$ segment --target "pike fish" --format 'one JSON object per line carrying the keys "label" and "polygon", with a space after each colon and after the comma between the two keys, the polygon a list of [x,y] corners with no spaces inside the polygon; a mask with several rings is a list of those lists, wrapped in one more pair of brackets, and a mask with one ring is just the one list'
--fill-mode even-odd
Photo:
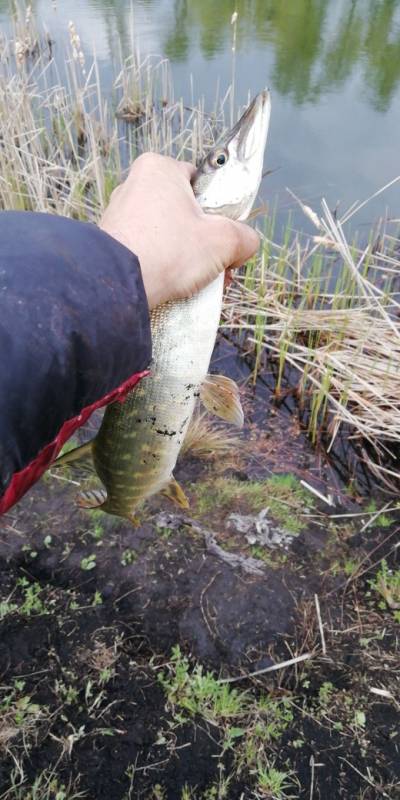
{"label": "pike fish", "polygon": [[[220,319],[224,278],[223,273],[191,299],[169,302],[153,310],[151,316],[153,355],[150,375],[143,378],[138,387],[130,392],[123,403],[116,402],[107,407],[98,433],[91,442],[60,457],[55,463],[72,461],[91,452],[95,470],[105,489],[82,492],[78,499],[78,506],[89,508],[97,507],[108,513],[134,521],[136,508],[155,493],[163,493],[182,507],[188,507],[187,497],[172,475],[198,396],[209,411],[239,426],[244,422],[237,386],[228,377],[207,375]],[[198,167],[192,182],[193,192],[204,212],[221,214],[235,220],[245,220],[251,211],[262,177],[264,153],[270,118],[270,93],[266,90],[256,96],[238,122],[215,148],[210,151]]]}

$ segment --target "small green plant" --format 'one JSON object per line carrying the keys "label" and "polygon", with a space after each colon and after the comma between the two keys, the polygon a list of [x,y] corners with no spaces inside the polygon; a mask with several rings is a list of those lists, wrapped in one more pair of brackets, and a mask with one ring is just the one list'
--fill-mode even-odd
{"label": "small green plant", "polygon": [[94,607],[101,605],[102,605],[103,601],[102,595],[100,591],[96,590],[93,597],[92,604],[90,604]]}
{"label": "small green plant", "polygon": [[22,589],[24,597],[22,604],[18,608],[18,612],[29,617],[33,614],[46,614],[50,613],[44,602],[42,600],[40,596],[42,594],[43,588],[38,582],[30,583],[27,578],[23,577],[17,580],[17,586]]}
{"label": "small green plant", "polygon": [[192,791],[191,787],[186,784],[182,787],[182,788],[180,800],[195,800],[195,796]]}
{"label": "small green plant", "polygon": [[281,566],[286,562],[288,557],[286,553],[279,551],[271,551],[261,545],[252,545],[250,549],[251,556],[255,558],[263,561],[269,566],[273,569],[277,569]]}
{"label": "small green plant", "polygon": [[152,792],[150,797],[149,800],[165,800],[166,796],[166,790],[159,784],[157,784],[152,788]]}
{"label": "small green plant", "polygon": [[355,560],[350,559],[346,559],[344,562],[343,566],[343,570],[346,576],[350,577],[354,575],[357,571],[359,567],[359,563]]}
{"label": "small green plant", "polygon": [[174,532],[173,528],[171,528],[167,526],[156,526],[156,528],[158,535],[164,539],[168,539],[172,536]]}
{"label": "small green plant", "polygon": [[15,706],[14,719],[16,725],[22,726],[26,720],[30,716],[37,716],[40,712],[40,705],[31,702],[31,697],[28,695],[20,698],[15,702]]}
{"label": "small green plant", "polygon": [[348,558],[343,559],[337,559],[331,562],[330,571],[333,576],[336,576],[343,573],[350,578],[356,575],[358,571],[360,566],[360,562],[354,559]]}
{"label": "small green plant", "polygon": [[318,696],[320,705],[325,708],[330,704],[334,690],[334,685],[330,681],[326,681],[320,686]]}
{"label": "small green plant", "polygon": [[5,690],[0,690],[0,746],[8,748],[15,737],[22,733],[25,743],[30,735],[34,736],[37,730],[39,721],[45,717],[47,709],[32,701],[31,695],[24,693],[25,685],[25,681],[21,680],[15,680],[12,687]]}
{"label": "small green plant", "polygon": [[[376,518],[371,521],[369,527],[372,528],[379,527],[384,528],[388,527],[393,523],[393,519],[392,519],[387,515],[381,512]],[[377,506],[375,500],[372,499],[365,508],[365,511],[372,515],[378,511]]]}
{"label": "small green plant", "polygon": [[0,621],[10,614],[11,614],[18,610],[18,606],[16,603],[12,603],[8,600],[4,601],[0,601]]}
{"label": "small green plant", "polygon": [[38,554],[37,551],[33,550],[30,545],[26,544],[27,545],[23,545],[21,549],[22,551],[28,553],[29,557],[32,559],[33,559],[37,558]]}
{"label": "small green plant", "polygon": [[257,771],[259,763],[260,754],[265,752],[281,740],[283,734],[294,720],[290,699],[284,696],[278,700],[267,696],[262,696],[253,702],[246,720],[246,726],[243,726],[242,733],[244,734],[239,751],[235,755],[240,770],[246,769],[252,772]]}
{"label": "small green plant", "polygon": [[354,715],[353,722],[354,726],[358,728],[365,728],[366,724],[366,715],[364,711],[359,709],[354,710]]}
{"label": "small green plant", "polygon": [[387,606],[395,612],[400,610],[400,569],[394,571],[389,568],[386,559],[383,559],[379,569],[374,580],[369,581],[370,586],[384,599],[379,604],[384,610]]}
{"label": "small green plant", "polygon": [[248,693],[233,689],[217,680],[211,672],[204,672],[202,665],[198,664],[191,670],[189,660],[181,654],[181,649],[177,646],[173,648],[171,661],[168,673],[163,672],[158,675],[158,679],[167,694],[168,701],[174,709],[180,709],[181,714],[175,715],[180,723],[189,716],[198,714],[213,723],[217,724],[230,718],[237,718],[245,714],[248,704]]}
{"label": "small green plant", "polygon": [[218,800],[219,795],[219,791],[217,786],[212,786],[207,789],[203,795],[203,800]]}
{"label": "small green plant", "polygon": [[259,764],[257,772],[257,792],[256,797],[268,800],[284,800],[285,798],[294,797],[294,795],[290,795],[286,792],[294,788],[295,784],[292,773],[280,771],[273,766],[267,766]]}
{"label": "small green plant", "polygon": [[79,690],[74,686],[70,684],[66,684],[62,681],[57,680],[55,686],[57,694],[62,698],[63,702],[67,705],[74,705],[77,701],[79,697]]}
{"label": "small green plant", "polygon": [[[240,691],[217,679],[209,672],[205,672],[201,665],[197,664],[192,667],[178,646],[173,649],[171,661],[166,672],[161,673],[158,678],[166,693],[173,715],[175,725],[185,724],[190,717],[200,716],[213,725],[220,728],[222,736],[222,755],[231,750],[238,775],[244,771],[259,778],[257,797],[264,798],[276,796],[267,794],[268,779],[272,780],[274,776],[274,766],[266,762],[260,766],[260,754],[272,748],[275,743],[279,742],[284,732],[293,721],[293,713],[290,699],[286,697],[275,699],[265,695],[254,697],[248,692]],[[288,773],[282,773],[282,784],[276,776],[276,783],[281,793],[276,794],[277,799],[288,796],[283,793],[290,784]],[[216,794],[209,793],[207,797],[228,797],[228,793],[222,794],[220,789],[224,782],[227,788],[229,782],[222,780]]]}
{"label": "small green plant", "polygon": [[92,554],[88,556],[81,559],[80,565],[81,569],[85,571],[89,571],[95,568],[96,566],[96,554]]}
{"label": "small green plant", "polygon": [[25,687],[25,681],[21,680],[16,680],[13,687],[9,693],[4,696],[0,702],[0,712],[12,712],[14,723],[18,726],[22,725],[27,716],[32,715],[37,715],[40,711],[40,705],[31,702],[31,697],[28,695],[21,695]]}
{"label": "small green plant", "polygon": [[98,682],[101,687],[107,684],[115,674],[115,670],[113,668],[109,667],[104,667],[99,673],[98,678]]}
{"label": "small green plant", "polygon": [[52,769],[45,770],[35,777],[32,784],[28,786],[25,779],[21,785],[20,776],[17,769],[11,775],[11,787],[12,795],[7,793],[7,798],[14,800],[78,800],[87,796],[85,792],[76,791],[71,782],[67,785],[59,782]]}
{"label": "small green plant", "polygon": [[94,526],[93,530],[90,531],[90,535],[97,541],[101,541],[104,535],[105,530],[101,522],[97,521]]}
{"label": "small green plant", "polygon": [[137,554],[135,550],[129,548],[125,550],[124,551],[121,557],[121,563],[123,566],[127,566],[133,563],[137,560]]}

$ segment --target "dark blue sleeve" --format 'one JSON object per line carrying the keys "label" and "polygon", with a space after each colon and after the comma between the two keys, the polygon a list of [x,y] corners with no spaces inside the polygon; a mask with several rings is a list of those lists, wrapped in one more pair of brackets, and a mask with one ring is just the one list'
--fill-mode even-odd
{"label": "dark blue sleeve", "polygon": [[151,359],[151,342],[149,312],[138,259],[134,254],[96,226],[60,217],[30,212],[0,212],[0,497],[15,473],[24,469],[57,435],[63,424],[122,384],[132,376],[146,369]]}

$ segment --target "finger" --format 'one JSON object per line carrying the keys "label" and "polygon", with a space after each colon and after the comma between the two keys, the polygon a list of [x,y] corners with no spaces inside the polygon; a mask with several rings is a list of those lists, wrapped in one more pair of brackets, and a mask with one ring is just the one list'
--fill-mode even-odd
{"label": "finger", "polygon": [[231,220],[216,215],[215,217],[207,216],[207,222],[210,236],[212,236],[213,246],[223,268],[235,268],[239,267],[256,253],[259,247],[260,242],[259,235],[247,224]]}
{"label": "finger", "polygon": [[232,254],[233,258],[229,266],[232,268],[239,268],[249,259],[257,253],[260,245],[260,238],[258,233],[253,228],[246,224],[241,222],[234,222],[233,224],[237,232],[237,239]]}
{"label": "finger", "polygon": [[190,181],[192,180],[196,172],[196,168],[195,165],[191,164],[190,162],[182,161],[177,161],[176,164],[179,169],[188,179]]}
{"label": "finger", "polygon": [[171,175],[175,172],[182,174],[190,181],[193,177],[196,171],[196,167],[189,162],[183,161],[178,161],[171,157],[147,151],[135,158],[130,167],[129,176],[133,171],[134,175],[138,169],[152,172],[161,170],[167,175]]}

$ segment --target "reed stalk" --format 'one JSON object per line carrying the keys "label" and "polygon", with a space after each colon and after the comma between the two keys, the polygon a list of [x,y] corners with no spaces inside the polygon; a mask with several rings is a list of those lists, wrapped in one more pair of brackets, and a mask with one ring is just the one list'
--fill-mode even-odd
{"label": "reed stalk", "polygon": [[[398,230],[395,224],[371,232],[367,245],[346,238],[346,223],[365,203],[359,204],[337,221],[324,201],[319,213],[301,203],[304,212],[316,229],[315,235],[306,237],[292,230],[290,217],[280,243],[274,241],[275,211],[264,217],[261,253],[249,262],[228,291],[223,311],[222,329],[253,359],[253,381],[268,361],[274,365],[278,395],[289,370],[300,403],[309,408],[308,425],[314,442],[323,431],[332,444],[343,425],[373,445],[382,474],[397,478],[397,469],[383,462],[400,440],[400,315]],[[53,57],[53,43],[48,33],[41,34],[32,12],[17,8],[13,37],[0,41],[0,208],[41,211],[96,222],[132,159],[147,149],[196,162],[224,131],[227,104],[233,114],[234,87],[215,103],[213,113],[208,116],[201,101],[188,107],[175,98],[169,63],[164,59],[142,58],[135,45],[130,58],[119,66],[110,94],[102,90],[97,62],[83,51],[77,27],[71,22],[63,75]],[[234,71],[237,15],[232,17]]]}

